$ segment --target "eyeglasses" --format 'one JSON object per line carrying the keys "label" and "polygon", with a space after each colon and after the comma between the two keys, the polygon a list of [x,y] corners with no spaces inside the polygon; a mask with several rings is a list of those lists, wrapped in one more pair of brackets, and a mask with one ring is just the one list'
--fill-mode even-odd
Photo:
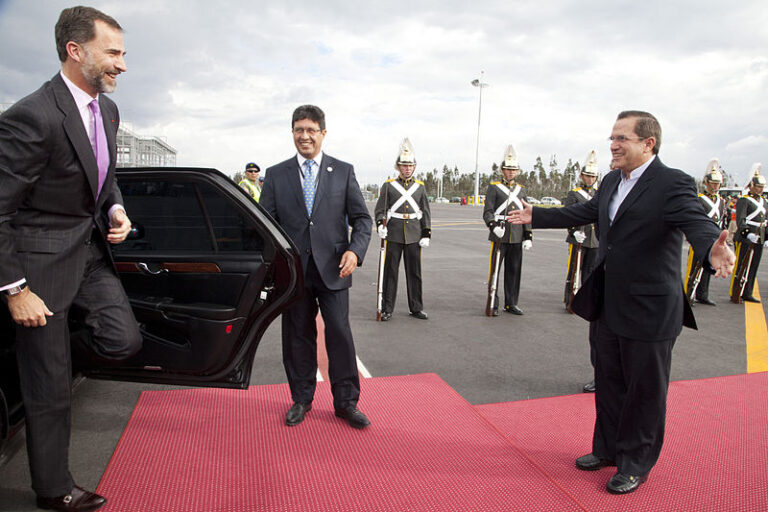
{"label": "eyeglasses", "polygon": [[623,135],[620,135],[616,136],[610,136],[606,139],[610,142],[614,142],[623,143],[630,141],[637,141],[637,142],[645,140],[647,138],[643,138],[639,137],[635,139],[630,138]]}
{"label": "eyeglasses", "polygon": [[316,135],[322,131],[322,130],[317,129],[313,128],[293,128],[293,133],[297,135],[301,135],[305,133],[310,136],[312,136]]}

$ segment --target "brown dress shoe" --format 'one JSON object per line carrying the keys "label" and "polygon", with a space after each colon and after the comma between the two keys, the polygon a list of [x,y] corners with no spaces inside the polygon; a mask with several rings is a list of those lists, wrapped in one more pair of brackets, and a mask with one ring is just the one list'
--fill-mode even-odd
{"label": "brown dress shoe", "polygon": [[46,510],[53,510],[67,512],[89,512],[94,511],[102,507],[106,502],[105,498],[97,494],[88,491],[78,486],[74,486],[69,494],[56,497],[44,497],[38,496],[36,504],[38,508]]}

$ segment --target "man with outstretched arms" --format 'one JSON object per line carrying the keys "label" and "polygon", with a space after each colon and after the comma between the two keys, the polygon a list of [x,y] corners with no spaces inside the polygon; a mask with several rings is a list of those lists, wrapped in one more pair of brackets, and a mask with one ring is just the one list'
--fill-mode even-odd
{"label": "man with outstretched arms", "polygon": [[739,199],[736,206],[736,216],[737,230],[735,236],[735,250],[738,263],[731,282],[730,294],[732,302],[737,303],[742,301],[758,303],[761,301],[753,295],[755,280],[763,248],[768,242],[766,238],[766,202],[762,195],[766,182],[765,177],[760,174],[754,174],[751,179],[749,186],[748,193]]}
{"label": "man with outstretched arms", "polygon": [[502,180],[490,182],[486,192],[483,219],[490,231],[489,239],[491,243],[491,259],[489,273],[489,294],[486,314],[498,317],[498,293],[496,285],[499,280],[498,271],[504,262],[504,311],[517,315],[524,314],[518,305],[521,276],[522,256],[523,249],[528,250],[532,247],[532,231],[529,223],[523,226],[508,224],[505,219],[509,212],[523,209],[522,201],[527,199],[524,187],[515,181],[520,169],[516,153],[512,145],[508,145],[501,167]]}
{"label": "man with outstretched arms", "polygon": [[[720,197],[718,193],[723,181],[719,160],[713,157],[708,164],[703,181],[704,191],[699,194],[699,199],[708,217],[720,227],[727,230],[727,225],[723,226],[726,209],[726,202]],[[708,305],[715,306],[715,302],[709,299],[709,288],[710,274],[703,271],[703,264],[701,260],[696,260],[692,248],[689,248],[687,266],[687,278],[685,284],[686,295],[692,304],[695,297],[696,302]]]}
{"label": "man with outstretched arms", "polygon": [[615,466],[616,472],[606,485],[606,491],[616,494],[632,493],[647,479],[660,454],[664,438],[667,396],[670,374],[672,349],[683,326],[696,328],[696,322],[682,286],[681,258],[683,233],[693,247],[697,257],[705,261],[705,270],[724,278],[731,273],[735,257],[726,244],[727,231],[721,231],[705,214],[697,197],[694,179],[684,171],[667,167],[660,160],[661,128],[655,116],[643,111],[624,111],[619,114],[611,132],[611,171],[604,177],[596,194],[587,202],[560,208],[534,208],[527,204],[522,211],[513,211],[508,218],[509,222],[532,225],[537,228],[561,228],[597,222],[600,244],[596,267],[572,302],[573,312],[592,322],[596,388],[595,399],[596,416],[591,451],[574,462],[579,470],[590,471]]}

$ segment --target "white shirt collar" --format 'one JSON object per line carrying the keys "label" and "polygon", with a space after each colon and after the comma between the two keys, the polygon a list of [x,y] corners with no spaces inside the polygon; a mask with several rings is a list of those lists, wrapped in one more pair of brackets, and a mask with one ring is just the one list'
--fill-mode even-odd
{"label": "white shirt collar", "polygon": [[[315,163],[314,167],[319,167],[320,163],[322,160],[323,156],[323,152],[321,151],[312,159]],[[297,158],[299,165],[300,169],[304,170],[304,164],[308,159],[304,158],[302,155],[297,153]]]}
{"label": "white shirt collar", "polygon": [[625,178],[622,172],[622,181],[635,181],[640,178],[645,171],[650,165],[654,160],[656,156],[654,153],[646,162],[629,173],[629,178]]}

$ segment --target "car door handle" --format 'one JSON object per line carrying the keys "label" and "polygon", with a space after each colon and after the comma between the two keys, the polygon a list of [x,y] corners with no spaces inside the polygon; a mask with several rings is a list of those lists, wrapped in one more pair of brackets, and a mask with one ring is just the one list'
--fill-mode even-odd
{"label": "car door handle", "polygon": [[137,265],[142,273],[152,275],[159,275],[164,273],[168,273],[168,270],[165,268],[161,268],[157,271],[153,271],[149,268],[147,264],[140,261]]}

